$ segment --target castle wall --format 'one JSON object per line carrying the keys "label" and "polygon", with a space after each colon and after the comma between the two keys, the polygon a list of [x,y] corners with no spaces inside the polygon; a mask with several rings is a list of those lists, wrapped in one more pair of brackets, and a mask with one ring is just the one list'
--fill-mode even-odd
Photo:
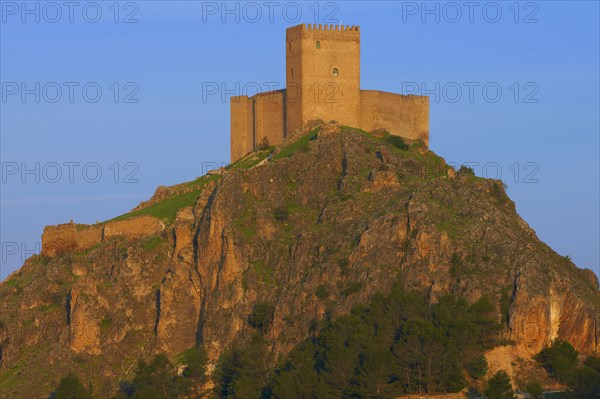
{"label": "castle wall", "polygon": [[278,90],[269,92],[259,93],[252,97],[242,96],[232,97],[230,101],[230,137],[231,163],[258,149],[265,137],[270,145],[275,145],[283,142],[286,131],[286,103],[285,90]]}
{"label": "castle wall", "polygon": [[286,76],[288,133],[301,128],[304,122],[316,119],[327,121],[334,120],[343,125],[358,126],[360,118],[360,32],[358,27],[350,26],[303,24],[286,30]]}
{"label": "castle wall", "polygon": [[361,108],[360,115],[360,128],[367,131],[383,128],[393,134],[414,140],[421,139],[427,144],[429,143],[429,97],[425,96],[416,96],[412,95],[408,96],[380,91],[368,90],[361,90],[360,95],[361,99],[360,104]]}
{"label": "castle wall", "polygon": [[250,98],[243,96],[231,97],[231,162],[238,160],[259,147],[266,136],[269,145],[279,144],[295,131],[304,127],[307,122],[318,119],[328,122],[334,120],[343,125],[361,128],[368,131],[383,128],[391,133],[413,140],[420,139],[429,144],[429,98],[425,96],[407,96],[380,91],[360,90],[360,32],[358,27],[350,26],[304,24],[286,29],[286,88],[282,90],[260,93]]}
{"label": "castle wall", "polygon": [[71,223],[45,227],[42,236],[42,246],[41,253],[45,256],[52,257],[67,253],[75,253],[89,248],[103,241],[104,239],[114,237],[122,237],[128,240],[134,240],[155,235],[162,231],[165,227],[164,221],[149,215],[143,215],[136,217],[119,221],[108,222],[103,225],[97,226]]}
{"label": "castle wall", "polygon": [[300,128],[303,124],[301,94],[302,68],[302,54],[301,50],[302,34],[305,28],[303,24],[286,29],[286,118],[287,132],[290,133]]}
{"label": "castle wall", "polygon": [[80,225],[71,223],[52,226],[45,226],[42,236],[42,246],[41,251],[42,255],[51,257],[66,253],[77,252],[89,248],[98,243],[102,240],[102,228],[85,225]]}
{"label": "castle wall", "polygon": [[275,145],[283,142],[285,135],[285,90],[279,90],[264,93],[260,93],[251,98],[253,105],[254,132],[255,148],[258,149],[265,137],[270,145]]}
{"label": "castle wall", "polygon": [[153,216],[147,215],[142,215],[133,218],[105,223],[103,230],[103,238],[105,239],[113,237],[123,237],[128,240],[134,240],[155,235],[162,231],[166,227],[163,221]]}
{"label": "castle wall", "polygon": [[241,158],[253,150],[253,102],[246,96],[237,96],[231,97],[230,104],[230,146],[231,162]]}

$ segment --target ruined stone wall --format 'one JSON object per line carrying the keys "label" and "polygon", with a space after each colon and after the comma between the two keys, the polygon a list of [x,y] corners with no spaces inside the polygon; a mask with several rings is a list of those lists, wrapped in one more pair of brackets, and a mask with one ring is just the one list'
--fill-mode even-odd
{"label": "ruined stone wall", "polygon": [[166,227],[163,221],[150,215],[143,215],[141,216],[119,221],[109,222],[99,226],[69,223],[52,226],[46,226],[42,235],[42,247],[41,251],[42,255],[52,257],[67,253],[75,253],[89,248],[103,241],[104,239],[114,237],[122,237],[129,240],[133,240],[156,235]]}
{"label": "ruined stone wall", "polygon": [[358,126],[360,118],[360,32],[358,27],[350,26],[303,24],[286,30],[286,79],[287,101],[287,125],[288,133],[301,128],[306,121],[320,119],[327,121],[334,120],[343,125]]}
{"label": "ruined stone wall", "polygon": [[429,144],[429,97],[425,96],[403,95],[380,91],[368,90],[361,90],[360,128],[367,131],[383,128],[393,134],[415,140],[420,139]]}
{"label": "ruined stone wall", "polygon": [[86,225],[70,223],[53,226],[46,226],[42,235],[42,247],[41,251],[43,256],[56,256],[64,253],[81,251],[90,247],[98,243],[102,240],[102,228]]}
{"label": "ruined stone wall", "polygon": [[103,230],[103,238],[119,237],[123,237],[127,239],[133,240],[145,237],[156,235],[166,227],[163,221],[155,217],[148,215],[143,215],[135,218],[105,223]]}

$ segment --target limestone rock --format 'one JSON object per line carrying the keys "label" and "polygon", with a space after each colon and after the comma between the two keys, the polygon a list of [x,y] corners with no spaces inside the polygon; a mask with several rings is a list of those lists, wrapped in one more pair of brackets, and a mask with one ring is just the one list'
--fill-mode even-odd
{"label": "limestone rock", "polygon": [[[250,339],[256,331],[248,324],[248,317],[257,303],[271,304],[274,308],[268,339],[276,356],[283,355],[311,335],[311,326],[327,317],[337,318],[359,304],[366,304],[376,292],[387,294],[396,276],[400,276],[406,288],[427,296],[432,303],[449,292],[473,302],[486,294],[496,306],[495,317],[502,326],[501,337],[515,343],[489,352],[490,367],[513,367],[516,375],[536,369],[530,357],[556,338],[569,340],[583,355],[599,351],[596,320],[600,320],[600,296],[596,279],[550,249],[518,215],[514,205],[497,181],[452,176],[451,169],[431,152],[422,153],[417,143],[401,151],[379,138],[345,128],[343,134],[321,135],[305,149],[253,168],[223,175],[201,187],[195,205],[182,208],[167,231],[164,222],[150,216],[104,223],[104,239],[84,251],[59,253],[70,246],[52,245],[52,237],[66,237],[66,242],[79,244],[78,234],[98,236],[94,226],[69,225],[45,230],[43,255],[30,257],[21,268],[0,285],[0,371],[18,369],[8,384],[0,384],[0,397],[21,398],[47,397],[65,370],[77,370],[84,381],[92,382],[98,398],[113,397],[120,381],[130,379],[138,361],[162,353],[172,358],[197,343],[205,345],[212,365],[227,346]],[[314,294],[323,284],[330,293],[325,302]],[[424,173],[433,163],[440,173]]]}

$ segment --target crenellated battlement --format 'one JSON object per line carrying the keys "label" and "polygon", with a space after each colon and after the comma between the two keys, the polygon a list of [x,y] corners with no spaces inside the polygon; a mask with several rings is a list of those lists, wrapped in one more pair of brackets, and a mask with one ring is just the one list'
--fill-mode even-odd
{"label": "crenellated battlement", "polygon": [[359,26],[350,25],[324,24],[307,24],[306,27],[303,23],[301,26],[303,30],[314,30],[337,31],[352,31],[359,32]]}
{"label": "crenellated battlement", "polygon": [[324,24],[301,24],[296,26],[288,28],[287,30],[292,32],[297,31],[325,31],[332,32],[330,31],[345,32],[360,32],[360,26],[350,25]]}

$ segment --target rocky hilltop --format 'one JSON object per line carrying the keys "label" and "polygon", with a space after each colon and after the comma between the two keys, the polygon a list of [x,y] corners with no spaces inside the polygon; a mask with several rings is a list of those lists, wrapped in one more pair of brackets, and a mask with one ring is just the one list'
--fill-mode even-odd
{"label": "rocky hilltop", "polygon": [[405,142],[382,131],[370,133],[333,124],[315,126],[279,147],[264,148],[213,174],[177,186],[160,188],[153,198],[116,219],[90,226],[71,223],[45,228],[42,254],[29,258],[21,268],[0,285],[0,398],[46,398],[64,374],[74,372],[101,397],[113,396],[122,380],[130,378],[139,359],[148,359],[160,352],[172,358],[201,342],[212,365],[232,343],[247,341],[255,332],[248,319],[258,305],[269,309],[268,343],[275,355],[284,355],[317,330],[320,322],[348,314],[355,305],[368,303],[375,293],[387,294],[398,275],[407,289],[424,295],[431,304],[447,293],[463,297],[473,304],[484,295],[492,299],[503,345],[487,353],[491,371],[502,368],[517,376],[534,367],[531,357],[558,338],[571,342],[582,354],[599,352],[600,295],[595,273],[579,268],[544,244],[516,211],[500,181],[479,178],[465,170],[455,171],[421,142]]}

